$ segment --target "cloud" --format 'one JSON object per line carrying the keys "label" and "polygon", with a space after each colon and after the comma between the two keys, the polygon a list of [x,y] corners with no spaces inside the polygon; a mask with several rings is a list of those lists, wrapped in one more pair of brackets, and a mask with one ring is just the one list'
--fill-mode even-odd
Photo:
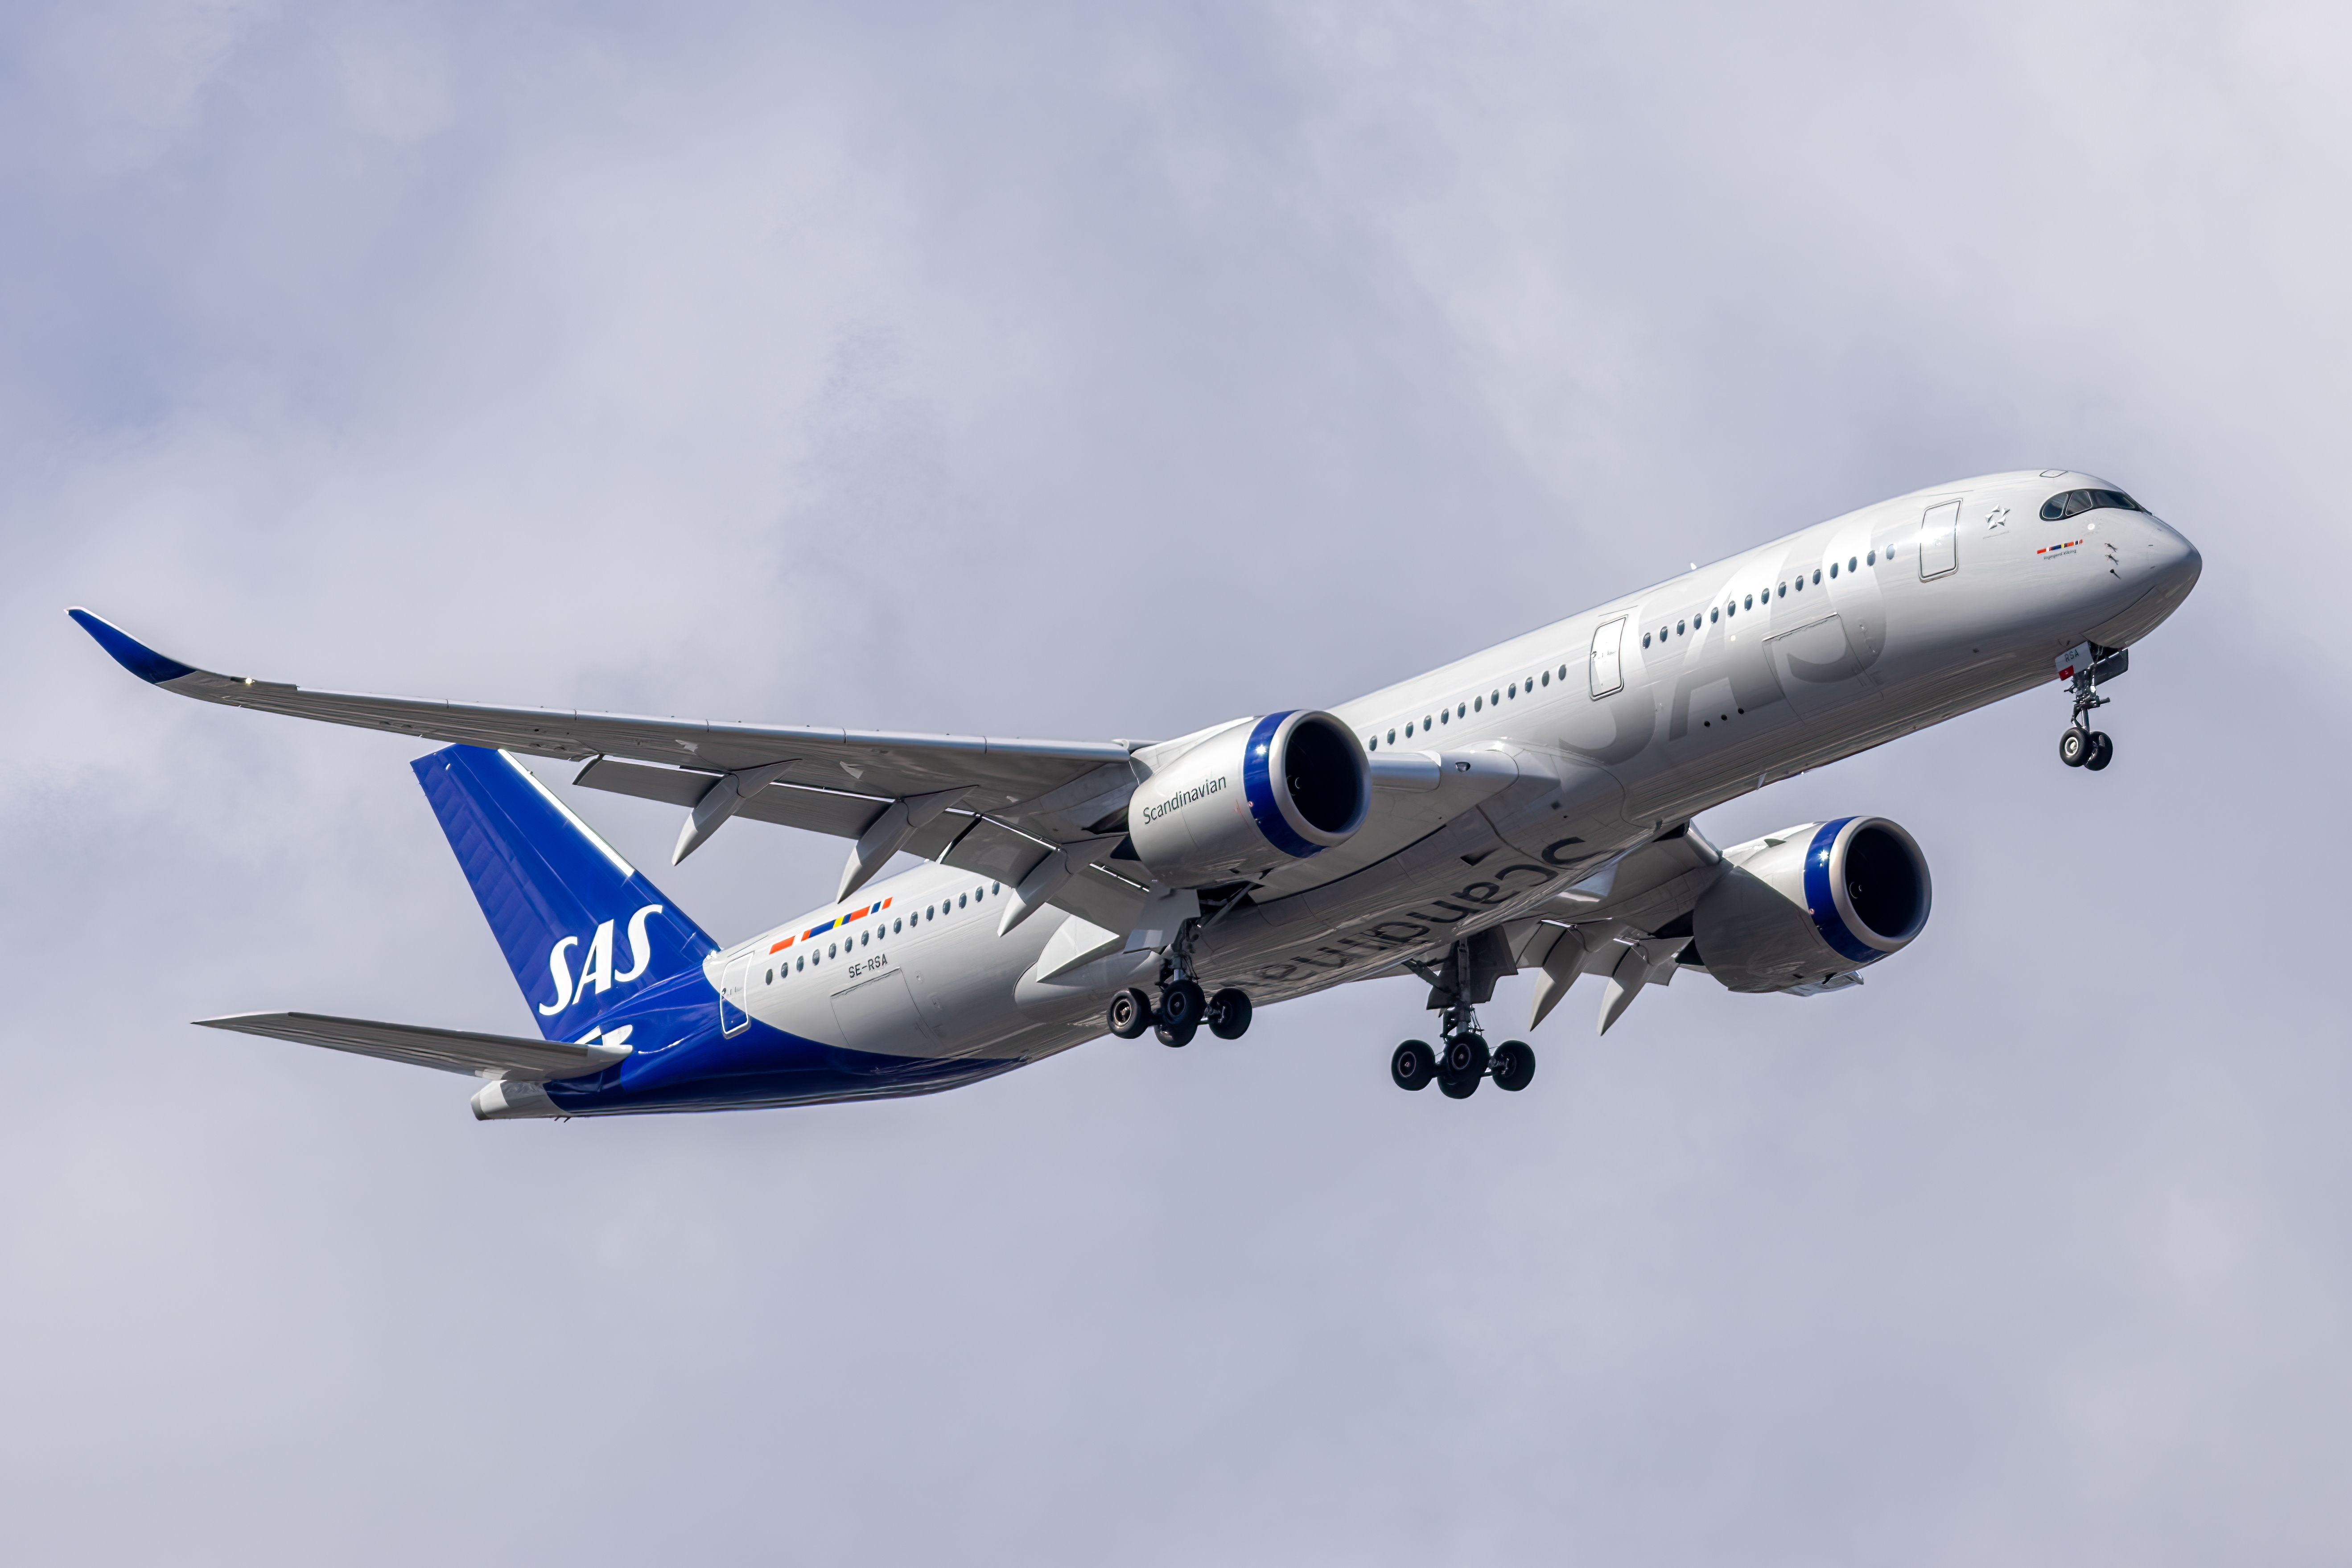
{"label": "cloud", "polygon": [[[2324,8],[2084,4],[2052,7],[1409,6],[20,9],[5,23],[0,286],[0,653],[16,671],[0,781],[16,1005],[0,1218],[1,1516],[20,1557],[256,1562],[788,1555],[799,1560],[1880,1562],[2340,1558],[2347,1305],[2332,892],[2337,427],[2346,400],[2343,25]],[[1726,806],[1702,824],[1721,841],[1858,808],[1903,820],[1936,867],[1934,921],[1860,991],[1806,1001],[1732,996],[1688,976],[1594,1043],[1588,995],[1545,1025],[1534,1089],[1455,1105],[1388,1086],[1386,1051],[1426,1026],[1416,987],[1373,984],[1264,1012],[1244,1045],[1100,1044],[967,1091],[894,1106],[478,1128],[456,1079],[185,1028],[210,1012],[291,1005],[457,1026],[520,1027],[513,991],[390,739],[174,703],[121,676],[56,612],[84,601],[188,659],[328,686],[709,716],[1079,736],[1171,734],[1276,703],[1334,702],[1778,531],[1957,475],[2050,462],[2089,468],[2142,495],[2204,549],[2206,582],[2116,689],[2116,766],[2093,780],[2055,763],[2056,700],[2027,696]],[[841,848],[749,824],[658,880],[722,938],[784,917],[830,890]],[[643,863],[664,863],[670,814],[601,795],[580,806]]]}

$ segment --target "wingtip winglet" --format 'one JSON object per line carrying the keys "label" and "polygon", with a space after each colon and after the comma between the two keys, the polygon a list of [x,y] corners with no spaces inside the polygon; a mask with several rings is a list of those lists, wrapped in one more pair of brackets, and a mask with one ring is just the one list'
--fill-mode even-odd
{"label": "wingtip winglet", "polygon": [[160,684],[197,672],[194,668],[174,660],[142,644],[107,621],[80,606],[69,607],[66,613],[123,668],[152,684]]}

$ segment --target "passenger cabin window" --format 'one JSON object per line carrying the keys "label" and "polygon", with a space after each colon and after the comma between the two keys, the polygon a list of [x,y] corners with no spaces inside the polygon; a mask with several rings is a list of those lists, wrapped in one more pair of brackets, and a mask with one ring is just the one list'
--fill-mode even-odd
{"label": "passenger cabin window", "polygon": [[1832,578],[1835,578],[1839,574],[1838,564],[1832,561],[1829,568],[1829,572]]}
{"label": "passenger cabin window", "polygon": [[2061,521],[2095,510],[2117,509],[2146,512],[2146,509],[2124,492],[2106,489],[2083,489],[2060,493],[2048,499],[2040,509],[2040,516],[2046,521]]}

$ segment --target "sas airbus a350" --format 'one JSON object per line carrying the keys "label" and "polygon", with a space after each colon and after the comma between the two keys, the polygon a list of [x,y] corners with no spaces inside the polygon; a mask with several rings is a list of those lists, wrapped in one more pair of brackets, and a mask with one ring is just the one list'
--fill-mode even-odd
{"label": "sas airbus a350", "polygon": [[[1883,816],[1847,816],[1718,849],[1692,825],[1696,815],[1767,784],[2054,680],[2073,707],[2058,749],[2065,765],[2102,771],[2115,747],[2091,721],[2132,647],[2185,600],[2202,569],[2196,548],[2126,494],[2087,474],[2048,471],[1979,477],[1871,506],[1580,613],[1391,688],[1323,709],[1271,710],[1164,742],[1045,741],[709,723],[345,694],[211,673],[159,654],[82,609],[69,613],[120,663],[163,690],[212,702],[399,732],[446,744],[413,767],[528,1002],[540,1038],[278,1012],[203,1020],[205,1025],[447,1069],[485,1079],[472,1103],[485,1120],[766,1107],[934,1092],[1007,1071],[1108,1034],[1183,1047],[1200,1028],[1237,1038],[1257,1007],[1358,979],[1411,974],[1426,983],[1438,1041],[1397,1047],[1390,1068],[1402,1088],[1525,1089],[1537,1060],[1523,1041],[1488,1047],[1475,1015],[1503,974],[1538,971],[1530,1031],[1583,975],[1596,978],[1604,1032],[1650,987],[1697,971],[1737,992],[1811,995],[1840,990],[1919,936],[1930,912],[1929,868],[1912,837]],[[723,946],[629,865],[516,759],[582,763],[574,784],[672,804],[685,812],[674,863],[738,816],[853,841],[833,901]],[[874,879],[902,851],[926,863]]]}

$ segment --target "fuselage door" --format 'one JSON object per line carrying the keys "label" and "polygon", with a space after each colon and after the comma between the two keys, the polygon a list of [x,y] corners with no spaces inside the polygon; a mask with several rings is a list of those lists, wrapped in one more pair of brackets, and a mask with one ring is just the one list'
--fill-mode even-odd
{"label": "fuselage door", "polygon": [[1961,502],[1958,499],[1930,506],[1923,515],[1918,542],[1919,575],[1924,580],[1949,574],[1957,569],[1957,532]]}
{"label": "fuselage door", "polygon": [[730,962],[723,972],[719,999],[719,1014],[723,1036],[732,1036],[740,1033],[748,1026],[749,1018],[744,1005],[750,970],[754,961],[754,954],[747,952]]}
{"label": "fuselage door", "polygon": [[1595,700],[1617,693],[1622,689],[1622,646],[1628,617],[1619,617],[1601,626],[1594,635],[1590,656],[1591,693]]}

